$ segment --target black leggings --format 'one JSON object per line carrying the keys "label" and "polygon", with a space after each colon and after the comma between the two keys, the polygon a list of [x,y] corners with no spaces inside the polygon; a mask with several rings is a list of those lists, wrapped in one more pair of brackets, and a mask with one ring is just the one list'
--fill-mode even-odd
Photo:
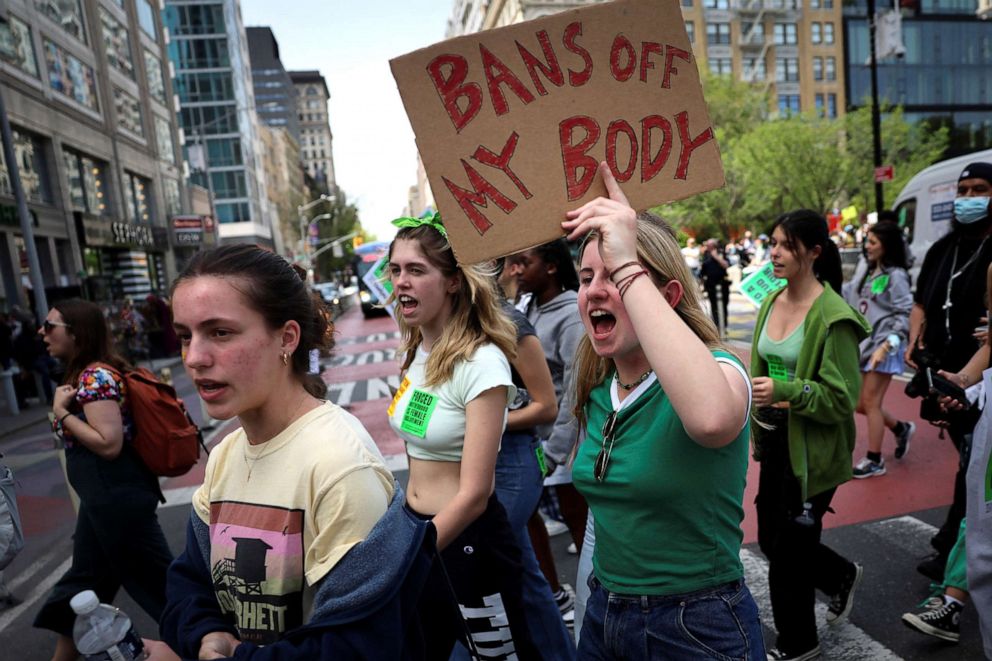
{"label": "black leggings", "polygon": [[[466,640],[465,629],[470,632],[476,647],[486,659],[540,659],[539,654],[531,639],[522,602],[520,551],[508,522],[504,509],[494,494],[489,499],[486,510],[460,534],[436,557],[420,599],[418,610],[420,614],[427,659],[448,659],[457,639],[472,651]],[[433,518],[411,511],[414,515],[426,520]]]}
{"label": "black leggings", "polygon": [[71,637],[75,616],[68,602],[81,590],[94,590],[102,603],[111,603],[121,586],[157,623],[165,606],[166,572],[173,558],[156,515],[157,497],[154,493],[135,490],[130,496],[113,503],[88,504],[82,500],[76,523],[71,567],[55,586],[35,619],[34,626],[51,630]]}
{"label": "black leggings", "polygon": [[769,561],[769,589],[775,627],[778,633],[778,648],[789,653],[798,653],[814,648],[818,642],[815,615],[815,589],[834,596],[839,591],[852,569],[852,563],[821,543],[822,523],[836,489],[831,489],[809,497],[806,502],[811,506],[812,525],[802,525],[795,519],[804,511],[800,484],[792,471],[788,447],[787,413],[782,409],[763,408],[756,413],[759,420],[775,424],[777,429],[761,433],[759,487],[756,502],[759,546]]}

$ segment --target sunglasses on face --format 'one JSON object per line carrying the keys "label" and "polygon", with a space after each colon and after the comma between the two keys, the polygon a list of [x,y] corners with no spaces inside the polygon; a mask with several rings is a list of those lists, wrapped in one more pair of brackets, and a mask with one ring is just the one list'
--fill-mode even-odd
{"label": "sunglasses on face", "polygon": [[602,482],[605,478],[615,440],[615,432],[617,416],[618,411],[612,411],[605,420],[602,429],[602,446],[596,458],[594,465],[594,477],[598,482]]}
{"label": "sunglasses on face", "polygon": [[45,319],[42,325],[44,333],[47,334],[51,333],[55,327],[62,327],[67,328],[72,327],[68,324],[63,322],[56,322]]}

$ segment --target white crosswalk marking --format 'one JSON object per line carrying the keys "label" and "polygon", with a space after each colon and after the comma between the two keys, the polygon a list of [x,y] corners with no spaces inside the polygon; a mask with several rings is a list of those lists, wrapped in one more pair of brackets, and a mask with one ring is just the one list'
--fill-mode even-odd
{"label": "white crosswalk marking", "polygon": [[[901,658],[849,621],[836,626],[826,626],[825,619],[828,605],[818,600],[815,607],[817,620],[820,624],[818,631],[823,658],[835,661],[861,661],[868,659],[875,661],[894,661]],[[763,623],[774,630],[768,584],[768,563],[763,557],[746,549],[742,549],[740,556],[744,569],[747,584],[758,606]],[[899,522],[893,525],[914,525],[903,520],[910,520],[926,525],[911,517],[901,517],[885,523]]]}

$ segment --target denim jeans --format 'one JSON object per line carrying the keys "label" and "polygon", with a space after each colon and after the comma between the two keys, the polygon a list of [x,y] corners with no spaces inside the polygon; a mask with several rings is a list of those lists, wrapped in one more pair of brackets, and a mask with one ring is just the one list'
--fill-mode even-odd
{"label": "denim jeans", "polygon": [[589,579],[593,573],[592,559],[595,547],[595,529],[592,511],[590,510],[587,516],[587,521],[583,544],[578,560],[576,584],[574,635],[577,646],[580,638],[582,624],[590,594]]}
{"label": "denim jeans", "polygon": [[[575,659],[575,647],[554,599],[549,585],[538,565],[526,527],[528,520],[535,510],[543,487],[543,481],[535,452],[539,442],[532,433],[507,432],[503,435],[496,465],[496,496],[506,511],[508,520],[521,551],[522,574],[522,597],[532,639],[544,659],[570,661]],[[452,661],[467,661],[469,657],[466,649],[458,643],[451,656]]]}
{"label": "denim jeans", "polygon": [[590,582],[591,594],[588,602],[578,654],[580,660],[629,660],[633,661],[718,659],[725,660],[764,661],[765,654],[757,606],[743,580],[687,594],[666,596],[633,596],[610,593],[592,576]]}

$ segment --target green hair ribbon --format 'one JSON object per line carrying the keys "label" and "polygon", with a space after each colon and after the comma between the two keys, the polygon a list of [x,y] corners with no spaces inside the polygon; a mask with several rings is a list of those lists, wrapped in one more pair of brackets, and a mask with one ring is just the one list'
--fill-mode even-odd
{"label": "green hair ribbon", "polygon": [[448,239],[446,230],[442,223],[440,214],[437,211],[419,218],[407,217],[401,217],[392,221],[393,225],[399,228],[413,228],[425,225],[432,227],[440,233],[445,240]]}

